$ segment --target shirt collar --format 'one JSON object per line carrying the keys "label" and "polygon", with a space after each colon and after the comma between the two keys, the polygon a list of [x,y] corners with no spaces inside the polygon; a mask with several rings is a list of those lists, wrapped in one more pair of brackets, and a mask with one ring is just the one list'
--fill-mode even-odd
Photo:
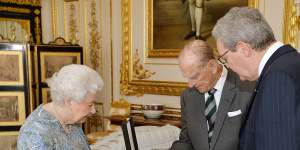
{"label": "shirt collar", "polygon": [[228,70],[222,65],[223,66],[222,73],[219,79],[214,87],[217,91],[222,91],[225,81],[227,76]]}
{"label": "shirt collar", "polygon": [[258,73],[259,77],[265,65],[269,59],[276,50],[278,50],[281,46],[285,45],[281,42],[278,41],[276,42],[269,47],[261,60],[259,66]]}

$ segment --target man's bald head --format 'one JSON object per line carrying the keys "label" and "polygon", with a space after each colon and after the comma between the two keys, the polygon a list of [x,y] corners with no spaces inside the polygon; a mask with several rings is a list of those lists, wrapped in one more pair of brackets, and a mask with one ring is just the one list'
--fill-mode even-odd
{"label": "man's bald head", "polygon": [[184,47],[180,52],[179,57],[179,61],[180,65],[190,65],[192,64],[200,66],[204,66],[209,60],[214,59],[214,55],[212,50],[208,45],[207,43],[201,40],[195,40],[184,46]]}

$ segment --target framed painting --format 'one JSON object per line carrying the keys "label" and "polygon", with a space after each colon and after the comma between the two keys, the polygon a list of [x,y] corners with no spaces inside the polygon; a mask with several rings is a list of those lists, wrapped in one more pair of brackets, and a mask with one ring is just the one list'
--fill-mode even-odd
{"label": "framed painting", "polygon": [[0,92],[0,126],[9,126],[22,125],[24,122],[26,117],[25,108],[25,97],[23,92]]}
{"label": "framed painting", "polygon": [[7,50],[3,51],[0,51],[0,84],[3,85],[23,85],[24,83],[24,79],[23,60],[23,52],[21,51],[16,51],[12,50],[6,51]]}
{"label": "framed painting", "polygon": [[34,102],[35,102],[35,106],[37,106],[43,103],[46,103],[50,101],[49,94],[49,89],[47,83],[45,82],[47,78],[53,77],[52,76],[52,75],[60,70],[63,66],[71,64],[83,64],[83,48],[77,45],[73,45],[70,43],[65,41],[63,38],[60,37],[52,41],[48,44],[40,45],[36,45],[31,47],[31,51],[35,54],[36,58],[33,67],[36,73],[34,76],[35,82],[36,83],[35,90],[36,94]]}
{"label": "framed painting", "polygon": [[31,35],[30,26],[30,20],[22,19],[16,19],[0,17],[0,27],[4,29],[0,31],[0,33],[1,35],[10,41],[19,42],[24,42],[28,40],[30,40],[25,38],[27,38]]}
{"label": "framed painting", "polygon": [[81,54],[79,53],[75,53],[63,52],[57,53],[59,52],[41,52],[40,56],[41,60],[41,81],[44,82],[45,82],[46,79],[52,77],[53,74],[61,69],[63,66],[71,64],[81,64],[81,58],[80,60]]}
{"label": "framed painting", "polygon": [[27,5],[24,5],[24,3],[13,2],[9,2],[1,1],[0,4],[0,29],[1,27],[0,33],[5,39],[9,39],[9,41],[16,42],[20,42],[31,41],[29,42],[40,44],[42,41],[41,19],[41,8],[39,3],[37,4],[32,4],[28,3]]}
{"label": "framed painting", "polygon": [[[211,32],[217,20],[221,17],[231,8],[237,6],[247,6],[249,5],[255,7],[257,4],[256,0],[219,0],[221,1],[208,0],[147,0],[147,31],[147,37],[146,44],[148,41],[147,47],[148,57],[177,57],[179,51],[184,45],[190,41],[195,39],[199,39],[204,40],[208,42],[210,46],[215,47],[215,42],[211,35]],[[202,6],[196,6],[197,3]]]}
{"label": "framed painting", "polygon": [[[162,10],[167,9],[171,2],[177,5],[182,5],[180,0],[154,0],[145,0],[145,4],[139,1],[139,2],[132,0],[122,0],[121,14],[122,16],[122,55],[121,72],[121,76],[120,87],[121,95],[136,96],[140,96],[144,94],[168,95],[175,96],[179,96],[181,93],[187,86],[185,82],[178,82],[174,80],[171,81],[167,79],[165,80],[134,80],[133,75],[133,55],[137,45],[136,43],[140,43],[140,37],[131,37],[138,35],[132,31],[134,31],[132,22],[136,22],[138,20],[146,21],[145,25],[146,29],[145,39],[145,45],[146,49],[144,52],[146,57],[177,57],[180,47],[173,47],[171,43],[165,46],[155,44],[154,40],[155,41],[161,42],[170,40],[168,34],[160,40],[154,39],[161,35],[158,34],[158,22],[154,23],[158,18],[153,17],[159,17],[158,13],[165,17],[168,13],[163,14],[163,11],[178,11],[177,7],[173,6],[177,9],[169,10]],[[146,15],[135,18],[139,13],[132,13],[132,11],[136,10],[131,7],[146,7],[145,12]],[[248,0],[247,2],[248,6],[258,8],[258,0]],[[184,37],[184,32],[177,36],[178,40],[185,40],[181,38]],[[222,0],[224,4],[230,3],[238,0],[232,0],[228,1]],[[177,30],[171,30],[171,29],[167,32],[177,32]],[[213,0],[209,2],[211,3],[218,2]],[[133,5],[132,2],[136,2],[138,4]],[[206,36],[211,35],[207,31]],[[163,33],[165,31],[160,31],[162,35]],[[223,4],[218,6],[223,7]],[[158,3],[163,3],[159,5]],[[204,36],[204,31],[202,35]],[[189,29],[188,27],[185,28]]]}
{"label": "framed painting", "polygon": [[[17,130],[23,122],[25,118],[25,116],[29,114],[32,105],[31,88],[32,90],[30,74],[30,70],[28,66],[31,62],[27,54],[29,53],[29,45],[22,43],[10,43],[0,42],[0,131],[13,131]],[[4,126],[9,126],[9,129]]]}
{"label": "framed painting", "polygon": [[17,141],[19,133],[16,131],[7,132],[3,131],[5,132],[0,132],[0,144],[3,148],[4,146],[6,150],[13,150],[17,149]]}

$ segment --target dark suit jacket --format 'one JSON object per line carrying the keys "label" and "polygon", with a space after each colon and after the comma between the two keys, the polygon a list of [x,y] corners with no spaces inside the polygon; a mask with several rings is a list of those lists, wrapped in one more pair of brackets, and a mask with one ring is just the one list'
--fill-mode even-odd
{"label": "dark suit jacket", "polygon": [[[212,146],[210,150],[239,150],[239,135],[240,127],[244,118],[244,115],[247,110],[247,107],[249,103],[250,97],[254,87],[254,83],[250,84],[246,82],[241,82],[238,76],[229,70],[223,89],[215,123],[214,132],[212,139]],[[170,150],[209,150],[208,139],[208,133],[207,122],[204,114],[205,106],[205,100],[204,95],[194,88],[190,88],[185,90],[181,96],[181,123],[182,129],[180,135],[179,140],[174,142]],[[228,112],[239,111],[237,110],[242,110],[242,114],[232,117],[228,117]]]}
{"label": "dark suit jacket", "polygon": [[270,58],[267,62],[257,83],[256,92],[252,97],[253,101],[245,124],[241,131],[241,150],[300,150],[300,54],[295,49],[288,45],[285,45],[277,50]]}

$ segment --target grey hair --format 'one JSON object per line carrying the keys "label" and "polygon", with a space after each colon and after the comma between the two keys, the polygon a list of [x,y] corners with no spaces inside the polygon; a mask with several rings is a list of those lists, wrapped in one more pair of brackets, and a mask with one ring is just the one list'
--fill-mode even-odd
{"label": "grey hair", "polygon": [[258,9],[251,8],[247,7],[235,7],[230,9],[228,13],[225,14],[225,16],[219,19],[213,29],[212,34],[215,39],[221,41],[224,45],[224,46],[232,51],[236,50],[235,48],[238,42],[244,42],[250,45],[254,49],[258,51],[262,50],[269,46],[275,39],[273,32],[271,28]]}
{"label": "grey hair", "polygon": [[101,90],[104,84],[102,79],[95,70],[92,69],[84,65],[81,65],[73,64],[71,65],[67,65],[62,68],[50,78],[46,80],[46,82],[50,88],[50,93],[51,98],[54,103],[61,103],[66,99],[64,98],[68,98],[73,101],[79,102],[83,101],[88,93],[92,93],[95,94]]}
{"label": "grey hair", "polygon": [[199,62],[199,65],[206,65],[206,64],[210,59],[214,59],[214,55],[213,51],[205,41],[199,40],[194,40],[185,45],[183,49],[180,51],[179,56],[179,61],[182,61],[182,59],[188,57],[192,57],[187,55],[191,54],[188,52],[190,52],[197,58],[197,62]]}

